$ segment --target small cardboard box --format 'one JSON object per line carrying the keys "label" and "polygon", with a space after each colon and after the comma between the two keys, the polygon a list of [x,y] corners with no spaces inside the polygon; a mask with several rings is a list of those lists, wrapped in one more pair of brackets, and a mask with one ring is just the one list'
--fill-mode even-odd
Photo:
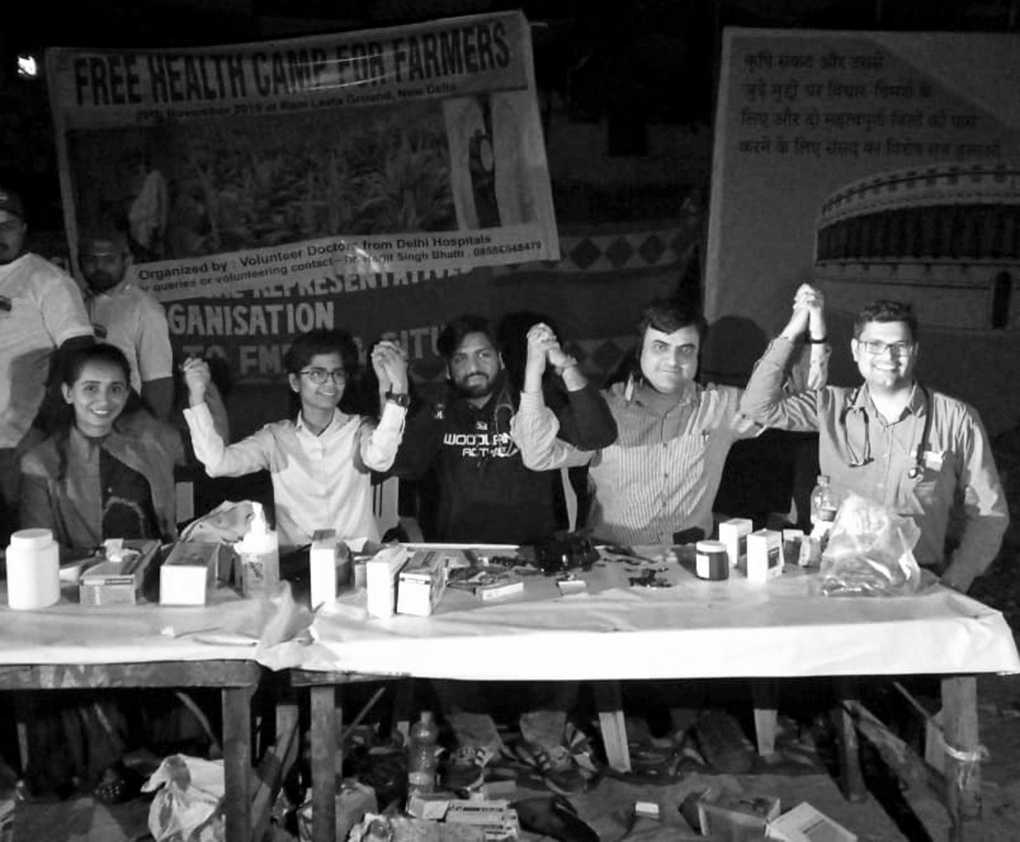
{"label": "small cardboard box", "polygon": [[484,801],[464,800],[450,800],[444,821],[448,825],[468,825],[483,829],[486,840],[517,839],[521,830],[516,810],[510,807],[508,800],[497,799]]}
{"label": "small cardboard box", "polygon": [[451,554],[460,554],[455,551],[446,551],[438,549],[416,549],[399,573],[397,584],[397,613],[428,617],[439,602],[446,588]]}
{"label": "small cardboard box", "polygon": [[[344,780],[335,796],[335,832],[333,838],[338,841],[347,840],[351,829],[362,822],[366,814],[377,812],[378,806],[375,791],[370,787],[354,780]],[[309,789],[306,802],[297,810],[299,842],[312,842],[312,795]]]}
{"label": "small cardboard box", "polygon": [[802,802],[791,810],[769,821],[766,826],[766,838],[780,842],[857,842],[857,836],[828,817],[806,802]]}
{"label": "small cardboard box", "polygon": [[746,518],[732,518],[720,523],[718,529],[718,540],[725,544],[729,563],[731,568],[737,567],[746,556],[746,546],[747,537],[753,530],[753,522]]}
{"label": "small cardboard box", "polygon": [[208,542],[177,542],[160,569],[160,593],[159,600],[161,605],[205,605],[207,596],[207,591],[215,587],[218,569],[220,544]]}
{"label": "small cardboard box", "polygon": [[762,529],[751,533],[747,537],[747,547],[746,570],[747,579],[752,583],[761,584],[770,579],[781,575],[784,568],[784,560],[782,552],[782,539],[781,532],[774,530]]}
{"label": "small cardboard box", "polygon": [[709,789],[698,801],[698,813],[700,832],[704,835],[732,842],[750,842],[762,839],[768,822],[778,817],[780,812],[780,799],[773,796],[758,796],[747,794],[716,793]]}
{"label": "small cardboard box", "polygon": [[338,587],[347,584],[350,577],[350,556],[345,544],[339,540],[334,529],[324,529],[313,532],[309,555],[309,592],[310,605],[313,609],[322,604],[332,604],[337,599]]}
{"label": "small cardboard box", "polygon": [[397,577],[408,558],[408,551],[404,546],[396,545],[384,547],[365,563],[366,597],[366,609],[370,616],[383,619],[391,617],[395,614],[397,595]]}

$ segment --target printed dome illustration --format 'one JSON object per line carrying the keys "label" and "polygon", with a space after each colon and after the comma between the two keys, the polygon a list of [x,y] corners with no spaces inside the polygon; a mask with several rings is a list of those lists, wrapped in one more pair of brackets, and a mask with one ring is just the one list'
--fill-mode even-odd
{"label": "printed dome illustration", "polygon": [[1020,293],[1013,291],[1020,273],[1020,166],[1000,161],[979,163],[945,163],[872,175],[840,187],[822,202],[816,233],[815,256],[816,277],[832,309],[852,314],[869,301],[882,297],[911,300],[922,324],[974,331],[1017,330],[1020,326]]}

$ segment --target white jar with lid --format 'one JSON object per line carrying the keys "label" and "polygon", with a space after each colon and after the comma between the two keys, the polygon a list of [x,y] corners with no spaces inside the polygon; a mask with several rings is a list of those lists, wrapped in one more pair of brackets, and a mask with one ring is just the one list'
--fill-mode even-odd
{"label": "white jar with lid", "polygon": [[6,557],[8,604],[11,609],[28,610],[43,608],[57,603],[60,599],[59,548],[53,538],[51,530],[42,528],[23,529],[12,534]]}

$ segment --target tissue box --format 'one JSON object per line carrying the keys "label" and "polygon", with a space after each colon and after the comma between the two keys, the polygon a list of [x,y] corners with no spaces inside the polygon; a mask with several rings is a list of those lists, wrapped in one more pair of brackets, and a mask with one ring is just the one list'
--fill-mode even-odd
{"label": "tissue box", "polygon": [[782,537],[781,532],[774,530],[762,529],[751,533],[747,537],[746,575],[749,582],[761,584],[772,578],[782,574],[784,567],[784,562],[782,552]]}
{"label": "tissue box", "polygon": [[726,547],[730,567],[737,567],[746,555],[746,538],[753,530],[753,522],[746,518],[732,518],[720,523],[718,529],[718,538]]}
{"label": "tissue box", "polygon": [[[150,563],[159,549],[159,542],[154,540],[130,540],[108,547],[106,559],[87,567],[79,577],[79,600],[82,605],[97,607],[112,605],[135,604],[142,589],[146,572]],[[117,558],[109,558],[115,554]]]}
{"label": "tissue box", "polygon": [[216,543],[196,542],[177,542],[160,569],[160,593],[159,600],[161,605],[202,605],[206,603],[207,591],[215,586],[217,576],[220,545]]}
{"label": "tissue box", "polygon": [[803,802],[781,816],[770,820],[766,827],[766,838],[780,842],[857,842],[857,836],[828,817],[806,802]]}
{"label": "tissue box", "polygon": [[780,812],[780,799],[772,796],[737,795],[726,793],[716,794],[709,790],[698,801],[698,816],[701,834],[729,842],[757,842],[762,839],[768,822],[778,817]]}

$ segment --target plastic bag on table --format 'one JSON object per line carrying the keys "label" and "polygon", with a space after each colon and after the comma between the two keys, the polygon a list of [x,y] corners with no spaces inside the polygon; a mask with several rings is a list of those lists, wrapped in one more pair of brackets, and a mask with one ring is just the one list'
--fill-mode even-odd
{"label": "plastic bag on table", "polygon": [[254,511],[251,500],[225,501],[209,512],[195,519],[182,530],[180,540],[188,542],[226,543],[231,544],[241,539],[246,532]]}
{"label": "plastic bag on table", "polygon": [[156,842],[224,842],[225,826],[221,808],[225,789],[223,761],[211,761],[179,754],[167,757],[143,786],[142,791],[158,790],[150,806],[148,822],[149,829]]}
{"label": "plastic bag on table", "polygon": [[821,560],[821,590],[825,595],[897,596],[914,594],[933,580],[930,574],[924,575],[912,552],[920,534],[920,528],[910,519],[896,514],[880,504],[855,494],[849,494],[840,505]]}

